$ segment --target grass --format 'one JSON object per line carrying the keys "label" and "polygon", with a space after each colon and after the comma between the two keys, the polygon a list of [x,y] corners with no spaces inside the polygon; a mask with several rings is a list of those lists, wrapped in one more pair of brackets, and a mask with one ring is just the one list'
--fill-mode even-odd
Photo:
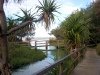
{"label": "grass", "polygon": [[[12,67],[12,70],[17,69],[21,67],[29,64],[35,62],[39,60],[41,60],[47,56],[42,52],[43,51],[31,49],[30,47],[21,45],[14,43],[9,43],[9,47],[8,45],[9,49],[9,59],[11,63]],[[1,53],[0,52],[0,54],[1,54]]]}

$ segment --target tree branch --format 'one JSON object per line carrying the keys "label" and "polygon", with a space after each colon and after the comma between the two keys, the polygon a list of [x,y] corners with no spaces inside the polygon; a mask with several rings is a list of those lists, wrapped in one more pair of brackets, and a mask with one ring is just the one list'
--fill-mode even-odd
{"label": "tree branch", "polygon": [[7,35],[8,35],[15,31],[28,25],[34,21],[27,21],[19,25],[18,26],[11,29],[7,31]]}
{"label": "tree branch", "polygon": [[12,28],[11,29],[7,31],[7,35],[8,35],[15,31],[28,25],[33,22],[38,22],[42,20],[42,17],[39,17],[41,18],[31,21],[27,21],[21,24],[16,27]]}

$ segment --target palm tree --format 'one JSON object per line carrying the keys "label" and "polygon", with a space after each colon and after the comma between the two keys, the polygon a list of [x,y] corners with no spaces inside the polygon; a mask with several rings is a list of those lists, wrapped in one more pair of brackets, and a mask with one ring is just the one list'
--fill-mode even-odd
{"label": "palm tree", "polygon": [[72,51],[72,49],[76,49],[80,47],[80,45],[84,44],[85,40],[89,37],[88,33],[89,35],[88,31],[89,32],[86,27],[88,26],[84,25],[85,22],[82,22],[85,20],[82,19],[83,13],[82,13],[78,11],[79,12],[77,12],[73,14],[68,18],[67,18],[65,22],[61,23],[65,26],[63,26],[64,31],[65,39],[67,41],[68,45],[70,45]]}
{"label": "palm tree", "polygon": [[37,12],[40,11],[39,17],[40,15],[40,20],[43,20],[41,21],[45,23],[45,28],[48,30],[50,28],[50,24],[54,22],[55,18],[54,20],[54,16],[55,16],[53,12],[55,12],[60,13],[56,10],[60,7],[56,5],[55,0],[43,0],[43,2],[42,4],[39,0],[40,5],[36,6],[37,10],[38,8]]}
{"label": "palm tree", "polygon": [[[11,73],[10,71],[12,71],[10,70],[10,64],[9,64],[9,60],[8,60],[8,42],[7,42],[7,35],[6,34],[7,34],[7,22],[6,22],[6,16],[5,15],[4,9],[3,10],[4,2],[6,2],[7,3],[9,0],[0,0],[0,43],[2,48],[2,60],[0,61],[0,70],[2,71],[0,73],[1,73],[1,75],[10,75]],[[16,2],[21,2],[22,0],[16,0]],[[15,0],[14,0],[15,1]]]}
{"label": "palm tree", "polygon": [[[15,14],[16,17],[17,15],[17,19],[14,20],[18,21],[16,22],[23,23],[27,21],[32,21],[33,19],[33,21],[37,18],[34,17],[34,13],[31,12],[31,9],[27,10],[28,9],[21,9],[21,10],[23,14],[23,16],[22,16]],[[28,39],[29,36],[33,36],[35,33],[35,26],[32,22],[26,26],[24,31],[23,29],[21,33],[19,31],[18,36],[22,38],[22,37],[27,36]]]}
{"label": "palm tree", "polygon": [[26,21],[31,21],[36,19],[34,16],[35,13],[32,13],[30,8],[29,10],[26,9],[19,9],[22,11],[23,15],[24,16],[21,16],[16,14],[14,15],[18,18],[15,20],[20,21],[21,21],[21,23],[25,22]]}
{"label": "palm tree", "polygon": [[17,26],[17,21],[16,21],[11,17],[7,17],[7,30],[11,30],[10,29]]}

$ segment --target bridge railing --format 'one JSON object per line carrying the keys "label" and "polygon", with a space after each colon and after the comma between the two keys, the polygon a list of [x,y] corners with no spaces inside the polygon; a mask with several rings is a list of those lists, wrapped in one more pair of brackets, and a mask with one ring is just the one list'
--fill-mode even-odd
{"label": "bridge railing", "polygon": [[64,44],[64,40],[54,40],[53,43],[48,40],[34,40],[35,44],[35,45],[31,47],[34,47],[36,50],[37,48],[38,47],[46,47],[46,50],[48,50],[48,46],[56,46],[58,48],[62,47],[60,46],[64,47],[65,45]]}
{"label": "bridge railing", "polygon": [[[71,53],[65,57],[53,64],[41,70],[36,73],[32,74],[33,75],[70,75],[71,72],[80,61],[84,56],[85,54],[85,46]],[[39,66],[38,65],[38,67],[39,67]]]}

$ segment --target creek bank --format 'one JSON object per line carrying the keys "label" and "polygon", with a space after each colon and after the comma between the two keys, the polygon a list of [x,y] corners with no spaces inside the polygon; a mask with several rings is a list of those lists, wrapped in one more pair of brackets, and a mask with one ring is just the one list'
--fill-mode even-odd
{"label": "creek bank", "polygon": [[14,70],[20,68],[24,66],[35,62],[43,59],[46,57],[45,53],[40,50],[31,49],[30,47],[21,45],[19,44],[12,43],[10,44],[9,45],[9,58],[12,66],[12,70]]}

